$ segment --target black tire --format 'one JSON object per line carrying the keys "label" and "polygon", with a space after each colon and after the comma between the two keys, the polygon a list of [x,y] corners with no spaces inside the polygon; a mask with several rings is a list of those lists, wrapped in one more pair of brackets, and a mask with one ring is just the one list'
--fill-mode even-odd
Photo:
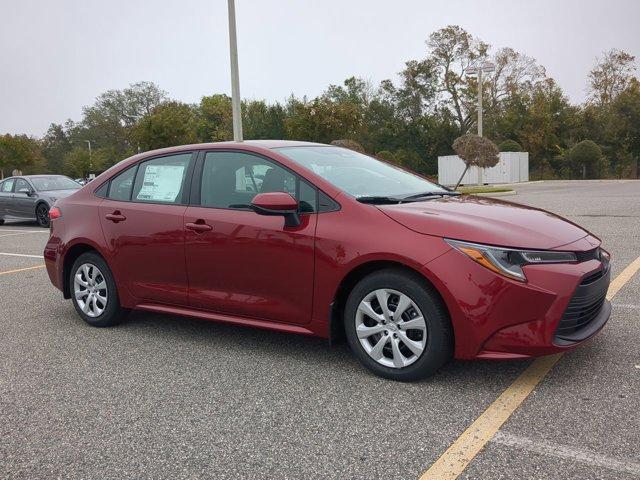
{"label": "black tire", "polygon": [[36,220],[39,226],[44,228],[48,228],[50,224],[49,213],[49,207],[45,203],[41,203],[36,206]]}
{"label": "black tire", "polygon": [[[351,349],[362,364],[376,375],[396,381],[414,381],[428,377],[434,373],[452,358],[453,345],[451,324],[446,309],[439,296],[429,284],[419,275],[397,269],[386,269],[372,273],[360,281],[353,289],[348,297],[345,309],[344,323],[346,336]],[[382,365],[372,358],[361,344],[356,332],[356,316],[359,305],[368,295],[379,289],[387,289],[394,290],[408,296],[421,312],[426,324],[426,344],[421,354],[409,365],[399,368]]]}
{"label": "black tire", "polygon": [[[95,252],[86,252],[79,256],[74,263],[70,271],[69,286],[72,301],[76,310],[85,322],[95,327],[107,327],[114,326],[122,322],[126,317],[128,310],[121,307],[119,300],[117,289],[113,275],[107,264],[101,256]],[[97,267],[99,274],[96,279],[96,282],[101,282],[101,276],[106,284],[106,305],[101,305],[104,309],[99,315],[93,316],[86,314],[75,295],[75,277],[78,272],[79,268],[86,264]],[[98,291],[103,294],[103,289]]]}
{"label": "black tire", "polygon": [[5,221],[4,219],[0,219],[0,225],[4,225]]}

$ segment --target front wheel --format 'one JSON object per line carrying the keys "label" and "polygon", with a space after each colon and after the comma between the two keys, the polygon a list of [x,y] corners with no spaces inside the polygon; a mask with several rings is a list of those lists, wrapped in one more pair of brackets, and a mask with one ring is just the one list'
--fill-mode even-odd
{"label": "front wheel", "polygon": [[437,293],[419,276],[399,270],[382,270],[366,277],[355,286],[347,300],[344,322],[346,335],[351,348],[362,364],[377,375],[398,381],[412,381],[431,376],[452,357],[452,333],[447,313]]}
{"label": "front wheel", "polygon": [[39,226],[46,228],[48,228],[50,223],[49,212],[49,208],[45,203],[40,203],[36,208],[36,219]]}
{"label": "front wheel", "polygon": [[101,327],[113,326],[119,323],[125,318],[127,311],[121,307],[114,278],[107,264],[101,256],[93,252],[88,252],[78,256],[71,269],[69,282],[74,307],[83,320],[92,326]]}

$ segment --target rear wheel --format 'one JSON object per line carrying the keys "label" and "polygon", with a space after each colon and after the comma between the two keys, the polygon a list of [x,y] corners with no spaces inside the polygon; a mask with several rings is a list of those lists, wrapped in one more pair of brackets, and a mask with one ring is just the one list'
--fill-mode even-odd
{"label": "rear wheel", "polygon": [[79,315],[90,325],[98,327],[106,327],[118,324],[125,318],[127,311],[120,306],[116,285],[112,274],[108,266],[101,256],[93,252],[88,252],[79,256],[74,263],[70,275],[69,283],[74,306]]}
{"label": "rear wheel", "polygon": [[346,335],[352,350],[363,365],[376,374],[386,378],[402,381],[412,381],[430,376],[452,357],[452,336],[450,323],[445,309],[439,297],[430,285],[418,276],[399,270],[382,270],[366,277],[355,286],[347,300],[344,322]]}
{"label": "rear wheel", "polygon": [[6,222],[5,221],[4,219],[0,219],[0,225],[2,225]]}
{"label": "rear wheel", "polygon": [[36,208],[36,219],[39,226],[46,228],[48,228],[50,223],[49,212],[49,207],[45,204],[40,202]]}

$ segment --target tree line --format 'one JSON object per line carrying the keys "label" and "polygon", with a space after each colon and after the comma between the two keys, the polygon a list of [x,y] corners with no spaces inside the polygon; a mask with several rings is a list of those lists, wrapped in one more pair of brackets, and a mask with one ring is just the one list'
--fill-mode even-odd
{"label": "tree line", "polygon": [[[559,86],[534,59],[507,47],[494,49],[459,26],[449,26],[432,33],[426,41],[424,58],[407,62],[395,81],[385,80],[376,85],[362,78],[351,77],[339,85],[331,85],[316,98],[290,96],[284,101],[245,100],[242,104],[243,127],[246,139],[293,139],[328,143],[338,140],[348,141],[369,153],[426,175],[437,174],[437,156],[452,154],[454,139],[476,130],[478,79],[464,75],[467,67],[489,60],[495,64],[495,71],[483,76],[484,135],[498,144],[502,151],[529,151],[531,179],[627,177],[637,177],[640,149],[640,82],[636,74],[635,56],[616,49],[605,52],[596,61],[586,81],[589,95],[584,104],[572,104]],[[181,144],[232,140],[231,98],[223,93],[204,96],[197,104],[187,104],[170,98],[156,84],[141,81],[121,90],[110,90],[98,96],[93,105],[84,107],[80,121],[67,120],[64,124],[52,123],[42,139],[22,135],[0,135],[0,173],[5,176],[15,168],[28,173],[63,173],[74,178],[100,171],[137,152]]]}

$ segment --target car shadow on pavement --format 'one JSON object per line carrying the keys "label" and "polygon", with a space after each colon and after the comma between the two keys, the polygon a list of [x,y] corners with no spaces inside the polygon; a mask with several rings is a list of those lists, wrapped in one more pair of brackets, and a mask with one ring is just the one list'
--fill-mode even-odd
{"label": "car shadow on pavement", "polygon": [[[191,344],[205,344],[213,348],[220,347],[231,350],[238,355],[257,355],[262,358],[284,359],[289,366],[298,362],[309,364],[315,369],[327,369],[337,374],[371,377],[380,380],[361,366],[352,354],[346,341],[331,345],[324,339],[268,330],[176,316],[137,311],[133,311],[124,323],[117,328],[127,329],[130,333],[137,332],[143,335],[155,334],[170,341]],[[513,379],[529,365],[530,361],[495,361],[489,360],[467,361],[453,360],[447,364],[433,377],[418,382],[414,384],[446,384],[451,388],[455,388],[452,384],[462,381],[460,386],[464,390],[472,384],[493,383],[500,378]]]}

